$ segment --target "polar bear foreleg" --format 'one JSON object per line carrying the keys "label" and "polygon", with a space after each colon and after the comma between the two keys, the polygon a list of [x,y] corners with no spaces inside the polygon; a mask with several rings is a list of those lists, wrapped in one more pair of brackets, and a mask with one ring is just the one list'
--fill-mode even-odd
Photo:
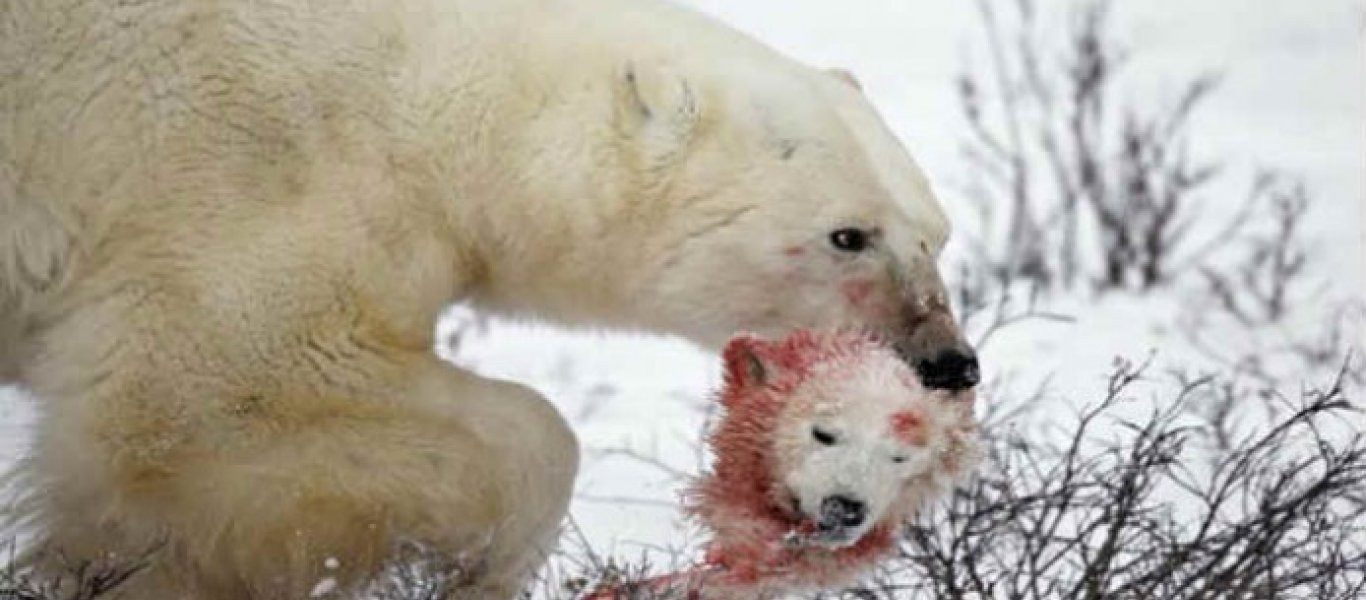
{"label": "polar bear foreleg", "polygon": [[[287,600],[335,597],[361,587],[403,555],[395,553],[406,545],[422,549],[454,569],[451,598],[511,598],[552,548],[569,501],[578,458],[577,441],[559,414],[540,396],[524,386],[482,378],[420,353],[396,352],[398,368],[373,368],[363,389],[328,389],[310,386],[315,394],[336,396],[327,402],[301,398],[262,399],[259,407],[243,407],[239,422],[221,424],[224,429],[241,428],[232,441],[174,449],[154,475],[131,476],[112,462],[100,468],[105,476],[67,479],[60,463],[74,455],[37,457],[45,484],[35,521],[48,548],[74,548],[82,554],[139,551],[148,540],[161,540],[148,568],[128,582],[127,595],[146,600]],[[83,471],[108,454],[94,438],[60,445],[68,450],[82,446]],[[372,394],[362,401],[345,397]]]}

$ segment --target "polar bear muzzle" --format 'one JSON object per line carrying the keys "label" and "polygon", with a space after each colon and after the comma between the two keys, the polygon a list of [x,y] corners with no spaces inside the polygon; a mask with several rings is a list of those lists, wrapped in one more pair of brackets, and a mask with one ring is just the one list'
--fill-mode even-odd
{"label": "polar bear muzzle", "polygon": [[948,303],[946,291],[933,265],[928,265],[916,279],[923,282],[921,287],[927,291],[911,290],[906,295],[910,297],[902,311],[904,337],[895,340],[893,346],[897,353],[913,367],[925,386],[931,389],[962,390],[974,387],[980,380],[980,368],[975,351],[966,341]]}

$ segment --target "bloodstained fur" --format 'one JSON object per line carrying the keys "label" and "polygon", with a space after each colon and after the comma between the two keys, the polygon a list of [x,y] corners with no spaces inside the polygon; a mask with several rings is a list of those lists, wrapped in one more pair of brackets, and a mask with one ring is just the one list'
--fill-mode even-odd
{"label": "bloodstained fur", "polygon": [[[815,526],[796,513],[775,480],[777,469],[773,435],[786,408],[797,390],[813,378],[842,377],[865,360],[894,360],[896,376],[909,393],[926,393],[913,374],[877,336],[850,330],[819,334],[802,330],[776,343],[745,335],[732,339],[723,353],[724,384],[717,398],[725,412],[707,440],[715,458],[711,471],[698,478],[684,493],[684,510],[712,533],[702,563],[693,568],[635,584],[658,593],[668,592],[687,599],[764,599],[776,593],[804,589],[826,589],[846,584],[893,551],[898,527],[912,514],[922,498],[933,497],[943,485],[942,478],[927,476],[907,482],[904,493],[911,500],[899,511],[893,511],[854,544],[839,548],[808,544],[787,544],[787,538],[813,532]],[[953,478],[973,464],[971,400],[948,399],[958,404],[949,412],[967,416],[965,422],[951,427],[952,451],[941,456],[940,469]],[[891,414],[886,430],[913,445],[926,445],[928,416],[915,408]],[[592,598],[599,600],[631,597],[622,588],[597,592]]]}

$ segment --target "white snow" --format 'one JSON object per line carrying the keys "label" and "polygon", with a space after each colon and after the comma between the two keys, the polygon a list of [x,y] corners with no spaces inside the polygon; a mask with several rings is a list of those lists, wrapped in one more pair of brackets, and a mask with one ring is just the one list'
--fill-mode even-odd
{"label": "white snow", "polygon": [[311,598],[321,598],[329,595],[337,590],[338,584],[335,578],[327,577],[318,581],[311,590],[309,596]]}
{"label": "white snow", "polygon": [[27,441],[33,417],[32,407],[28,397],[12,386],[0,386],[0,467],[14,461],[21,453]]}

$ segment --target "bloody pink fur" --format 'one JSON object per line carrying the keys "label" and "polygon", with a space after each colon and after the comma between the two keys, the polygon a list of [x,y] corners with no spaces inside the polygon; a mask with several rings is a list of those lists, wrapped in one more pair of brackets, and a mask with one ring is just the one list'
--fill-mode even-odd
{"label": "bloody pink fur", "polygon": [[873,291],[875,284],[872,279],[853,279],[843,282],[840,287],[846,298],[849,303],[854,306],[859,306],[863,305]]}
{"label": "bloody pink fur", "polygon": [[[820,588],[843,580],[848,572],[885,554],[892,546],[893,538],[890,524],[881,524],[853,545],[836,550],[784,546],[783,537],[811,526],[789,513],[776,492],[772,438],[781,411],[794,390],[808,379],[814,366],[855,362],[862,354],[885,350],[878,340],[868,335],[846,332],[822,335],[800,330],[776,344],[747,336],[733,339],[724,352],[725,384],[719,399],[727,413],[708,440],[716,458],[712,472],[697,481],[685,500],[688,511],[713,529],[714,536],[707,550],[706,563],[723,569],[714,582],[728,586],[761,584],[765,579],[779,578]],[[748,363],[752,354],[770,367],[765,382],[753,381]]]}
{"label": "bloody pink fur", "polygon": [[926,434],[922,416],[913,411],[908,410],[893,414],[891,420],[891,428],[894,434],[908,444],[919,446],[926,444]]}
{"label": "bloody pink fur", "polygon": [[[846,583],[893,551],[896,527],[907,513],[890,514],[855,543],[838,549],[785,542],[789,536],[811,533],[815,525],[791,511],[776,482],[777,464],[773,441],[784,408],[797,389],[811,378],[818,366],[822,377],[835,375],[876,353],[890,353],[882,341],[868,334],[847,331],[824,334],[798,331],[779,343],[744,335],[731,340],[724,352],[725,382],[718,399],[725,413],[707,440],[715,456],[712,470],[696,480],[683,496],[686,510],[712,533],[702,564],[691,569],[639,583],[655,592],[670,590],[685,598],[757,598],[776,591],[798,588],[826,588]],[[918,446],[925,443],[925,415],[909,410],[893,414],[887,428],[892,434]],[[921,387],[908,367],[899,375],[909,390]],[[619,590],[607,590],[590,597],[596,599],[627,597]]]}

